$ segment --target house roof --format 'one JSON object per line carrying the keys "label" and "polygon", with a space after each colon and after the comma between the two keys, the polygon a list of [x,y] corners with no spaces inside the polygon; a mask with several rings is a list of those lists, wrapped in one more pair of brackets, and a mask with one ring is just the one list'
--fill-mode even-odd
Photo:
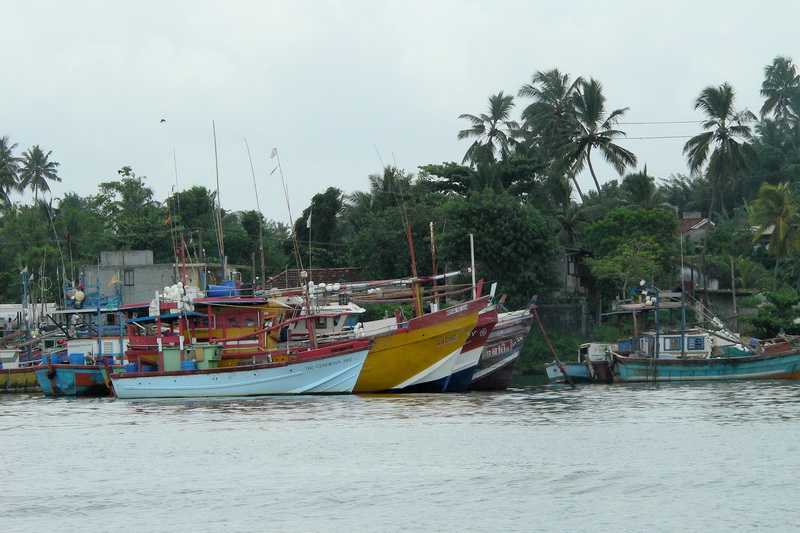
{"label": "house roof", "polygon": [[679,219],[678,230],[679,234],[684,235],[692,231],[708,228],[708,223],[712,228],[716,225],[706,218],[685,218],[680,220]]}

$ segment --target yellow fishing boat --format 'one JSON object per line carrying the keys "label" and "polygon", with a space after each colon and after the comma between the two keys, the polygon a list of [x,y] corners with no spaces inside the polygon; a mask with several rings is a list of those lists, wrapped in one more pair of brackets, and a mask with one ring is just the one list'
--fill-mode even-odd
{"label": "yellow fishing boat", "polygon": [[[375,335],[369,352],[354,390],[357,393],[377,392],[394,390],[398,391],[426,383],[440,366],[459,354],[462,347],[478,321],[479,312],[489,304],[490,295],[466,303],[414,318],[397,325],[397,329],[388,333]],[[364,334],[371,335],[368,329]]]}
{"label": "yellow fishing boat", "polygon": [[0,349],[0,386],[0,392],[22,392],[41,391],[35,372],[36,366],[20,366],[19,361],[20,349]]}

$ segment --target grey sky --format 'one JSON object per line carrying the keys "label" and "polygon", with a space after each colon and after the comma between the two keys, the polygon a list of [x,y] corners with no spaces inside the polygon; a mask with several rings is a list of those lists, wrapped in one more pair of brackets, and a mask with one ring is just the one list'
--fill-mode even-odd
{"label": "grey sky", "polygon": [[[606,2],[464,1],[238,1],[215,2],[1,1],[0,38],[4,52],[4,72],[0,105],[0,133],[18,144],[17,154],[37,143],[59,163],[63,183],[52,185],[53,193],[97,194],[97,183],[117,179],[117,170],[127,164],[153,188],[158,201],[166,199],[173,187],[216,187],[212,120],[216,126],[222,206],[229,210],[256,209],[253,182],[244,139],[252,154],[262,211],[268,219],[289,221],[280,179],[269,156],[273,146],[278,149],[295,218],[315,194],[335,185],[347,193],[368,188],[368,174],[379,173],[383,162],[416,173],[419,165],[461,160],[470,142],[456,140],[457,132],[469,125],[458,114],[485,112],[489,95],[502,91],[513,94],[537,71],[556,67],[573,76],[594,77],[603,83],[609,108],[630,107],[622,126],[630,138],[622,142],[657,179],[687,172],[682,146],[687,137],[699,133],[701,116],[692,106],[703,87],[729,82],[737,92],[739,106],[759,111],[764,67],[778,54],[796,58],[798,3],[735,1]],[[608,165],[596,163],[602,182],[618,177]],[[529,101],[518,98],[517,114]],[[696,123],[634,124],[685,121]]]}

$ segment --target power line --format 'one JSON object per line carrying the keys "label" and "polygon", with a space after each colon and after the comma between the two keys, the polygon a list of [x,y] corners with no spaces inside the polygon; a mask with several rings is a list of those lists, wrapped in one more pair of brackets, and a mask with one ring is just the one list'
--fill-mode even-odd
{"label": "power line", "polygon": [[694,137],[690,135],[677,135],[675,136],[655,136],[633,137],[625,137],[622,139],[629,140],[639,140],[646,139],[644,140],[657,139],[688,139]]}
{"label": "power line", "polygon": [[650,125],[673,124],[699,124],[705,121],[700,120],[686,120],[684,121],[659,121],[637,122],[620,122],[617,124],[636,125]]}

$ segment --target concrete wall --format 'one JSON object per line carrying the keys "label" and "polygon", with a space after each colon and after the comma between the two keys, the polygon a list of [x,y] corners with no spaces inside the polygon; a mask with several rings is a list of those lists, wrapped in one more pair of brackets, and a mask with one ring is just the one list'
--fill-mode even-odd
{"label": "concrete wall", "polygon": [[100,262],[101,266],[143,265],[153,265],[153,252],[150,250],[128,250],[124,251],[100,252]]}
{"label": "concrete wall", "polygon": [[99,292],[105,295],[122,294],[122,305],[148,302],[154,298],[156,291],[161,291],[165,287],[176,283],[175,269],[172,265],[164,264],[142,264],[134,265],[126,263],[122,265],[83,266],[85,285],[98,285],[99,278]]}

